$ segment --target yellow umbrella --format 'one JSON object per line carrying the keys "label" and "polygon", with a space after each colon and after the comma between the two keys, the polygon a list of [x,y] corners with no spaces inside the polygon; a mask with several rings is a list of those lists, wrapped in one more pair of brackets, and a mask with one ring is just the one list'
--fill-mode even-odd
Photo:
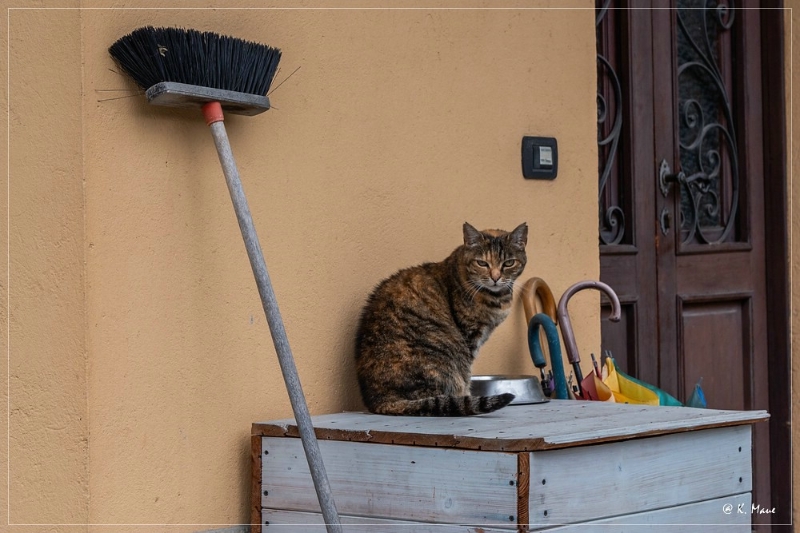
{"label": "yellow umbrella", "polygon": [[602,380],[611,392],[618,403],[623,403],[653,405],[660,405],[660,400],[658,395],[652,390],[633,380],[619,370],[618,372],[611,357],[606,359],[605,366],[603,373],[608,375]]}

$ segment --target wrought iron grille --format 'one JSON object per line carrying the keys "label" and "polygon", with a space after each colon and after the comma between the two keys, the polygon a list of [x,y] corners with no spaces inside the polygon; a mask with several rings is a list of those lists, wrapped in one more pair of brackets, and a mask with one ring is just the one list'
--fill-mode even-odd
{"label": "wrought iron grille", "polygon": [[599,176],[599,232],[601,245],[630,244],[630,237],[626,231],[626,212],[624,206],[625,189],[622,178],[623,167],[620,163],[620,159],[623,124],[623,95],[622,86],[617,71],[619,50],[618,33],[616,26],[619,22],[614,15],[616,6],[612,0],[596,0],[597,73],[598,87],[597,91]]}
{"label": "wrought iron grille", "polygon": [[739,162],[731,90],[734,59],[730,33],[734,24],[735,11],[732,2],[708,0],[679,0],[677,12],[677,46],[678,66],[677,73],[679,97],[678,113],[680,157],[681,169],[686,177],[680,184],[680,204],[682,239],[683,244],[716,244],[737,240],[736,230],[739,201]]}

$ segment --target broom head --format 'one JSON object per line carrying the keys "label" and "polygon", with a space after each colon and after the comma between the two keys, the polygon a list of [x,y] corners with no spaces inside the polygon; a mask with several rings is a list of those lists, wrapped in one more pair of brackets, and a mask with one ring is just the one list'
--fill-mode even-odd
{"label": "broom head", "polygon": [[281,54],[280,50],[265,45],[208,32],[176,28],[157,28],[149,26],[137,29],[119,39],[109,48],[109,52],[121,68],[144,90],[150,103],[174,107],[200,107],[207,102],[218,101],[226,111],[237,114],[254,115],[269,109],[270,105],[266,95],[275,75]]}

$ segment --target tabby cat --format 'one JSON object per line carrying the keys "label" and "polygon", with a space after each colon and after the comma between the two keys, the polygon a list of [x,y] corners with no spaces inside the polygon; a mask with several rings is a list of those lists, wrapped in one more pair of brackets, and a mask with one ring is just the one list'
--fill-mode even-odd
{"label": "tabby cat", "polygon": [[523,223],[511,232],[496,230],[479,231],[466,222],[463,227],[464,244],[455,249],[450,256],[438,263],[427,263],[402,270],[380,283],[369,297],[361,316],[356,339],[356,369],[363,401],[371,412],[380,414],[422,416],[461,416],[488,413],[508,405],[515,397],[510,393],[484,397],[470,397],[471,367],[480,347],[510,312],[514,283],[526,265],[527,224]]}

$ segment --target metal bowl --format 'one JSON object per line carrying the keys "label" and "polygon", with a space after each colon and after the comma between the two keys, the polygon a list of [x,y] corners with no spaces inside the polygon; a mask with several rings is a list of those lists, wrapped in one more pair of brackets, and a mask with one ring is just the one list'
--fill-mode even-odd
{"label": "metal bowl", "polygon": [[515,399],[509,405],[531,404],[548,402],[550,400],[543,394],[540,383],[537,377],[528,375],[478,375],[471,377],[470,389],[473,396],[488,396],[506,393],[511,393],[515,395]]}

